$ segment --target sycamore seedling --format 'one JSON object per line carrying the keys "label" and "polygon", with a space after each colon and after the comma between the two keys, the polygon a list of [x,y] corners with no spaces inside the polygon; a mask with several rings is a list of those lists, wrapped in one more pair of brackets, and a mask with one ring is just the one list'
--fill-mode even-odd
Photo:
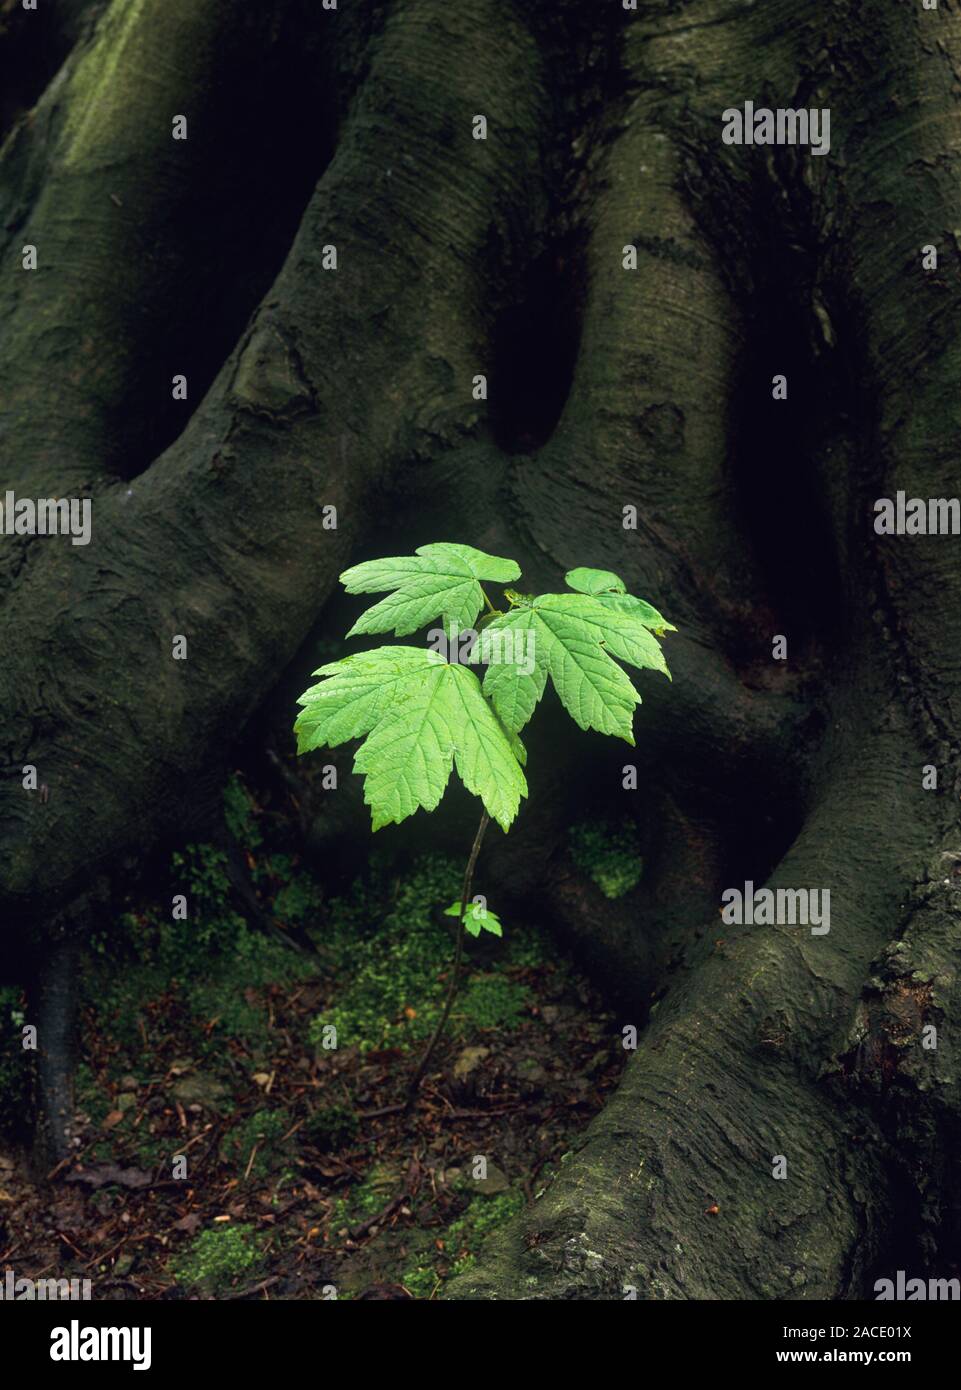
{"label": "sycamore seedling", "polygon": [[[627,593],[621,578],[608,571],[580,567],[565,574],[566,592],[533,596],[510,588],[521,576],[516,562],[460,544],[438,543],[419,547],[414,555],[369,561],[349,568],[339,577],[348,593],[387,594],[363,613],[347,635],[392,633],[403,638],[441,620],[424,645],[386,645],[344,657],[313,672],[322,679],[304,693],[295,726],[299,754],[361,738],[353,769],[365,777],[364,792],[374,831],[439,805],[453,769],[484,809],[466,869],[461,900],[445,910],[458,919],[456,954],[445,1007],[409,1090],[411,1103],[448,1016],[457,989],[465,930],[476,936],[483,929],[502,934],[495,914],[469,900],[476,858],[490,817],[507,832],[527,794],[526,753],[521,736],[550,680],[563,706],[579,727],[618,737],[633,746],[633,714],[641,700],[621,662],[670,675],[658,639],[674,628],[650,604]],[[481,585],[500,584],[505,607],[496,608]]]}

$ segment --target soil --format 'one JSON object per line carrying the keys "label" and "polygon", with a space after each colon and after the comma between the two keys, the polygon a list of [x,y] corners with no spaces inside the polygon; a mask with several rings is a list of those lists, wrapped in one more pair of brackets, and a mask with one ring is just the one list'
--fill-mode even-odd
{"label": "soil", "polygon": [[[31,1178],[26,1148],[7,1141],[0,1150],[0,1267],[31,1278],[90,1278],[94,1299],[178,1299],[435,1298],[448,1275],[472,1259],[485,1235],[537,1195],[615,1084],[626,1057],[614,1018],[570,963],[553,953],[543,959],[498,967],[523,1002],[509,1022],[486,1027],[454,1010],[454,1031],[437,1050],[412,1115],[403,1114],[404,1092],[424,1045],[323,1047],[310,1025],[338,995],[336,972],[323,955],[297,966],[297,978],[246,985],[236,1002],[262,1022],[260,1033],[226,1032],[214,1010],[189,1013],[185,981],[168,978],[152,993],[130,968],[110,958],[100,967],[115,984],[143,992],[130,1006],[140,1048],[124,1036],[107,999],[88,998],[84,1008],[73,1156],[39,1185]],[[269,913],[268,875],[261,875],[257,891]],[[435,972],[438,997],[448,982],[443,966]],[[482,956],[468,967],[465,990],[474,971],[487,969]],[[287,874],[287,886],[298,881],[296,862]],[[249,862],[263,864],[262,849]]]}

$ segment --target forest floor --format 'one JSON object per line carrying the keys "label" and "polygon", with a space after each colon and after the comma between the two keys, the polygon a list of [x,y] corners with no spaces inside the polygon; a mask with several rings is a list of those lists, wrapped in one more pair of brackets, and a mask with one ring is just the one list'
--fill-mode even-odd
{"label": "forest floor", "polygon": [[[43,1187],[32,1183],[16,1128],[27,1108],[29,1080],[19,1045],[0,1051],[0,1131],[14,1137],[0,1141],[0,1267],[31,1278],[90,1278],[93,1298],[431,1298],[473,1259],[483,1237],[536,1197],[617,1081],[626,1056],[614,1018],[570,963],[529,925],[504,921],[504,938],[470,939],[464,980],[447,1030],[409,1119],[402,1114],[405,1089],[440,1009],[452,960],[454,922],[441,911],[458,896],[458,866],[427,856],[399,874],[378,861],[339,898],[327,899],[293,855],[274,850],[259,807],[238,778],[228,787],[228,812],[258,900],[282,933],[259,931],[236,906],[221,849],[191,844],[174,855],[173,869],[190,906],[184,922],[162,915],[143,888],[133,890],[118,921],[93,940],[84,979],[74,1156]],[[0,994],[5,1037],[18,1036],[24,1005],[15,991]],[[296,953],[278,939],[285,929],[312,943],[312,954]]]}

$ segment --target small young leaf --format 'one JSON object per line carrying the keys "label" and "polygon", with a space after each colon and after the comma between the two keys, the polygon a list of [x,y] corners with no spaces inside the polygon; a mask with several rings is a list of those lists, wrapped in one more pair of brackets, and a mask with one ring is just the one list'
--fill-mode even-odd
{"label": "small young leaf", "polygon": [[623,612],[634,618],[659,636],[668,631],[677,631],[675,625],[667,622],[658,611],[645,601],[628,594],[607,593],[596,596],[598,602],[608,608]]}
{"label": "small young leaf", "polygon": [[627,593],[624,583],[614,572],[584,568],[578,568],[565,574],[565,581],[572,589],[596,597],[606,606],[618,608],[634,614],[647,627],[659,633],[676,630],[675,626],[669,623],[650,604]]}
{"label": "small young leaf", "polygon": [[[491,909],[487,908],[478,912],[476,904],[468,903],[464,920],[465,930],[473,937],[479,937],[481,930],[485,930],[498,937],[503,937],[502,925],[498,917]],[[456,900],[445,911],[444,915],[450,916],[459,919],[461,910],[461,900]]]}
{"label": "small young leaf", "polygon": [[565,574],[565,581],[571,589],[590,595],[596,595],[608,592],[623,594],[626,592],[626,586],[619,576],[609,571],[580,567]]}

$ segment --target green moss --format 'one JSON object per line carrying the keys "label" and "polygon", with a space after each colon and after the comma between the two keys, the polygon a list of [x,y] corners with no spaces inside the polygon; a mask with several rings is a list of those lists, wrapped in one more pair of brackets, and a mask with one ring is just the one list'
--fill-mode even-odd
{"label": "green moss", "polygon": [[224,1163],[235,1165],[240,1176],[246,1173],[249,1162],[251,1175],[264,1176],[281,1162],[279,1143],[292,1125],[290,1113],[286,1108],[260,1111],[230,1129],[220,1142],[220,1158]]}
{"label": "green moss", "polygon": [[531,997],[530,989],[498,973],[486,973],[472,976],[454,1008],[455,1021],[460,1021],[478,1029],[491,1029],[506,1030],[517,1025]]}
{"label": "green moss", "polygon": [[546,965],[555,967],[560,963],[559,958],[551,940],[544,932],[522,925],[513,926],[506,939],[507,960],[513,966],[525,968],[539,968]]}
{"label": "green moss", "polygon": [[415,1298],[430,1298],[444,1281],[470,1269],[484,1239],[519,1213],[526,1203],[522,1191],[513,1189],[493,1197],[475,1195],[461,1216],[451,1223],[443,1235],[444,1252],[423,1256],[405,1270],[400,1281]]}
{"label": "green moss", "polygon": [[13,1137],[23,1133],[29,1106],[31,1074],[30,1060],[33,1055],[22,1047],[22,1028],[26,1020],[21,990],[11,987],[1,987],[0,992],[0,1133]]}
{"label": "green moss", "polygon": [[333,1203],[329,1219],[330,1226],[334,1231],[345,1225],[350,1226],[381,1211],[389,1202],[396,1191],[401,1175],[387,1164],[375,1164],[364,1179]]}
{"label": "green moss", "polygon": [[[138,903],[100,933],[84,971],[83,987],[90,1033],[109,1042],[109,1080],[129,1072],[165,1074],[170,1056],[151,1056],[149,1040],[177,1038],[178,1055],[199,1062],[202,1076],[216,1073],[227,1041],[243,1043],[254,1056],[268,1056],[275,1043],[265,991],[268,986],[285,985],[316,975],[316,966],[255,927],[236,908],[224,853],[216,845],[188,844],[172,855],[169,898],[144,910]],[[221,1158],[243,1173],[256,1144],[252,1173],[264,1175],[278,1164],[277,1140],[293,1123],[289,1112],[264,1110],[227,1133],[221,1142]],[[264,885],[262,896],[268,911],[271,893],[280,894],[300,880],[303,902],[316,898],[316,886],[290,856],[262,854],[257,862]],[[226,811],[234,834],[248,856],[262,844],[254,804],[236,776],[225,790]],[[144,1125],[133,1135],[126,1120],[117,1127],[117,1138],[134,1147],[137,1161],[151,1166],[169,1154],[169,1143],[155,1139]],[[82,1070],[79,1093],[83,1108],[98,1125],[112,1106],[109,1090]],[[187,917],[182,921],[172,917],[172,898],[177,893],[187,897]],[[235,1108],[227,1096],[216,1108],[225,1115]]]}
{"label": "green moss", "polygon": [[569,832],[571,856],[578,869],[590,876],[605,896],[611,899],[619,898],[636,886],[643,874],[643,861],[636,851],[633,829],[608,823],[588,822],[573,826]]}
{"label": "green moss", "polygon": [[[320,915],[322,899],[318,887],[307,874],[295,872],[291,867],[289,881],[283,884],[274,897],[273,916],[282,925],[312,926]],[[276,872],[285,857],[275,856],[271,863]]]}
{"label": "green moss", "polygon": [[[211,844],[189,844],[172,855],[170,910],[127,911],[94,938],[91,960],[86,969],[85,992],[97,1029],[120,1043],[117,1071],[128,1070],[143,1048],[142,1022],[146,1008],[165,999],[164,1013],[175,1012],[184,1047],[196,1055],[219,1053],[225,1038],[237,1038],[253,1046],[268,1041],[268,1010],[249,994],[269,984],[287,984],[314,975],[316,967],[255,927],[235,908],[224,852]],[[288,855],[263,856],[257,876],[263,880],[265,905],[287,893],[284,919],[292,922],[318,902],[319,889]],[[245,849],[260,843],[249,798],[236,777],[228,786],[235,831]],[[177,893],[187,897],[187,917],[180,921],[172,917],[172,898]]]}
{"label": "green moss", "polygon": [[224,789],[223,798],[225,822],[230,833],[242,849],[252,852],[262,846],[263,838],[256,819],[256,809],[252,798],[239,774],[235,773],[229,777]]}
{"label": "green moss", "polygon": [[88,1116],[95,1127],[100,1127],[111,1108],[109,1095],[98,1083],[97,1079],[90,1067],[85,1063],[80,1063],[76,1070],[74,1080],[75,1095],[78,1107]]}
{"label": "green moss", "polygon": [[393,904],[381,915],[365,893],[353,894],[332,910],[327,947],[343,959],[349,977],[339,995],[311,1027],[311,1040],[319,1043],[324,1025],[336,1026],[339,1047],[356,1045],[363,1052],[390,1046],[405,1047],[428,1036],[436,1021],[446,985],[441,976],[451,967],[453,936],[451,928],[438,924],[431,908],[448,904],[456,893],[457,870],[451,863],[432,857],[419,861],[408,877],[397,885]]}
{"label": "green moss", "polygon": [[[342,897],[325,907],[316,884],[288,854],[269,852],[258,829],[259,812],[239,778],[233,778],[224,795],[232,832],[250,856],[252,876],[266,909],[276,918],[303,924],[319,945],[321,964],[305,960],[250,925],[236,907],[223,852],[212,844],[186,844],[173,856],[169,898],[146,907],[135,899],[119,920],[105,926],[85,968],[84,989],[89,1034],[106,1042],[103,1076],[83,1067],[79,1074],[79,1101],[96,1128],[116,1105],[112,1083],[130,1072],[155,1080],[169,1073],[171,1039],[200,1077],[219,1077],[225,1041],[240,1042],[259,1066],[277,1044],[264,989],[324,975],[338,990],[310,1030],[316,1041],[324,1024],[337,1025],[339,1047],[355,1045],[364,1053],[376,1048],[419,1046],[434,1027],[445,996],[453,960],[454,924],[438,912],[456,897],[463,866],[434,856],[420,857],[402,878],[391,874],[389,857],[375,854],[367,873]],[[467,941],[464,981],[448,1030],[455,1038],[520,1024],[531,995],[516,973],[544,961],[547,953],[535,933],[518,927],[504,940]],[[240,1178],[251,1161],[250,1177],[276,1176],[291,1154],[280,1141],[298,1116],[280,1107],[262,1110],[229,1128],[220,1140],[219,1157]],[[328,1152],[357,1142],[359,1124],[351,1106],[333,1102],[317,1110],[302,1127],[301,1135]],[[109,1162],[116,1142],[144,1166],[155,1167],[168,1157],[170,1142],[124,1120],[98,1144],[100,1158]],[[388,1201],[383,1174],[376,1171],[338,1203],[332,1218],[343,1226],[378,1211]],[[167,910],[177,892],[187,896],[187,920],[174,920]],[[236,1107],[227,1093],[214,1107],[224,1117]]]}
{"label": "green moss", "polygon": [[462,1253],[476,1253],[485,1237],[519,1213],[525,1205],[525,1195],[517,1188],[491,1197],[477,1195],[471,1198],[470,1204],[462,1216],[453,1222],[448,1229],[447,1240],[449,1248],[458,1245]]}
{"label": "green moss", "polygon": [[344,1104],[336,1103],[317,1110],[305,1123],[302,1132],[310,1141],[325,1151],[335,1151],[349,1144],[357,1135],[359,1122],[352,1108]]}
{"label": "green moss", "polygon": [[430,1298],[441,1282],[433,1265],[413,1265],[404,1271],[401,1277],[400,1282],[415,1299],[426,1300]]}
{"label": "green moss", "polygon": [[[386,1047],[406,1048],[429,1037],[441,1012],[453,958],[453,922],[438,921],[434,909],[452,901],[458,891],[459,866],[430,854],[415,862],[411,873],[394,887],[394,899],[386,912],[381,904],[388,887],[382,883],[380,898],[368,887],[358,888],[332,906],[330,920],[324,932],[325,947],[345,985],[336,1002],[313,1020],[309,1036],[316,1046],[323,1040],[324,1026],[336,1027],[338,1047],[358,1047],[363,1053]],[[477,942],[467,938],[465,982],[449,1026],[454,1037],[479,1029],[509,1029],[519,1023],[531,992],[504,973],[518,962],[510,944],[503,948],[503,959],[495,969],[470,976],[470,955],[478,950]],[[543,958],[534,948],[533,934],[521,934],[524,964]]]}
{"label": "green moss", "polygon": [[243,1275],[249,1279],[263,1263],[262,1239],[255,1233],[251,1225],[243,1225],[215,1227],[199,1234],[188,1249],[171,1265],[175,1281],[188,1289],[200,1287],[213,1294],[224,1292]]}
{"label": "green moss", "polygon": [[[444,1001],[453,959],[454,923],[438,917],[435,909],[446,907],[457,896],[461,867],[445,859],[427,855],[416,861],[409,875],[392,886],[377,877],[333,903],[323,935],[324,948],[341,984],[340,991],[309,1028],[312,1043],[321,1044],[325,1026],[336,1026],[338,1047],[355,1046],[362,1052],[390,1047],[407,1048],[431,1035]],[[451,1020],[450,1031],[454,1036],[485,1028],[516,1027],[529,997],[526,987],[507,978],[505,971],[522,962],[512,944],[498,944],[502,960],[492,969],[471,977],[470,957],[491,948],[491,942],[466,939],[466,983]],[[520,934],[523,963],[540,962],[544,952],[535,950],[532,934]]]}

